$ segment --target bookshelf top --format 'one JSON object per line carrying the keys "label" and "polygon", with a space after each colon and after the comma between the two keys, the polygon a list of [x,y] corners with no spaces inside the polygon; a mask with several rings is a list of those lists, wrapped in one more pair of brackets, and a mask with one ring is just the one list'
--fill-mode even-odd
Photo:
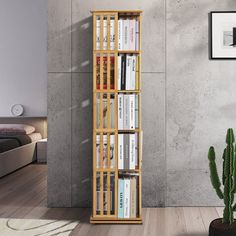
{"label": "bookshelf top", "polygon": [[125,13],[128,14],[126,13],[136,14],[140,14],[144,11],[140,10],[91,10],[91,13],[111,13],[109,12],[114,13],[119,13],[123,14],[121,13]]}

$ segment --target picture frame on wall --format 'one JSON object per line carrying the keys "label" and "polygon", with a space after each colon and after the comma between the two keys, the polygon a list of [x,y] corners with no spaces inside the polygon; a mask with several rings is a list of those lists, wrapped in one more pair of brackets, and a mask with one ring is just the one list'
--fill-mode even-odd
{"label": "picture frame on wall", "polygon": [[211,59],[236,59],[236,11],[212,11],[211,13],[210,11],[211,33]]}

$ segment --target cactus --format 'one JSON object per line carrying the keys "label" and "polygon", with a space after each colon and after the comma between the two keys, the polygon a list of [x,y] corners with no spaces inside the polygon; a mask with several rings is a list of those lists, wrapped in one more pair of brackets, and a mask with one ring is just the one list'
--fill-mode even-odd
{"label": "cactus", "polygon": [[227,130],[226,141],[227,146],[224,150],[223,155],[223,164],[222,185],[224,186],[224,190],[222,193],[221,187],[221,183],[218,175],[217,168],[215,161],[215,152],[214,147],[211,146],[209,149],[208,155],[210,172],[211,182],[219,198],[224,200],[225,207],[224,209],[222,222],[226,224],[232,224],[234,221],[233,212],[236,211],[236,203],[233,207],[234,197],[235,192],[236,194],[236,147],[234,143],[235,142],[233,129],[231,128]]}

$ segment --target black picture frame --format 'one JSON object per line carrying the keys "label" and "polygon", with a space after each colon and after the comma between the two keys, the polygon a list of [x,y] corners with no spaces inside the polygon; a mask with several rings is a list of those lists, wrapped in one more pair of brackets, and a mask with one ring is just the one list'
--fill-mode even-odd
{"label": "black picture frame", "polygon": [[214,41],[213,34],[213,14],[220,14],[224,13],[223,14],[227,13],[232,14],[232,13],[236,15],[236,11],[212,11],[211,10],[209,19],[210,23],[210,51],[209,49],[210,53],[210,59],[213,60],[236,60],[236,56],[234,57],[226,57],[228,56],[222,57],[214,57],[213,54],[213,39]]}

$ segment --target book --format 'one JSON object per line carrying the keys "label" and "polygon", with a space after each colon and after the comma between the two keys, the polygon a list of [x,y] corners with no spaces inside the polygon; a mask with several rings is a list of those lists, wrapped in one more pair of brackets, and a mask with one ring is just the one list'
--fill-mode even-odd
{"label": "book", "polygon": [[125,95],[129,97],[128,102],[128,113],[129,111],[128,117],[129,121],[128,122],[128,129],[132,129],[131,130],[135,129],[135,94],[128,94],[130,95]]}
{"label": "book", "polygon": [[139,144],[138,141],[139,143],[138,133],[135,133],[135,166],[137,169],[139,165],[138,162],[138,155],[139,157],[138,152],[138,148]]}
{"label": "book", "polygon": [[118,90],[121,90],[121,83],[122,69],[122,64],[121,66],[122,62],[121,61],[122,59],[120,54],[118,57],[118,67],[117,65],[118,73],[118,79],[117,83],[118,87]]}
{"label": "book", "polygon": [[124,103],[123,101],[124,107],[124,115],[123,128],[125,129],[129,129],[129,118],[130,120],[129,115],[129,95],[126,94],[122,96],[124,96]]}
{"label": "book", "polygon": [[101,209],[100,202],[100,173],[97,173],[96,176],[96,210],[97,214],[100,214]]}
{"label": "book", "polygon": [[125,73],[125,89],[127,90],[131,90],[131,80],[130,75],[131,77],[132,61],[132,56],[128,55],[126,57]]}
{"label": "book", "polygon": [[129,38],[128,36],[129,44],[129,50],[135,50],[135,46],[136,32],[136,23],[135,19],[130,19],[129,22]]}
{"label": "book", "polygon": [[126,54],[123,54],[121,58],[121,90],[125,90],[126,88],[125,89],[126,83]]}
{"label": "book", "polygon": [[129,21],[130,20],[126,19],[124,20],[123,21],[123,45],[122,50],[129,50]]}
{"label": "book", "polygon": [[132,56],[131,61],[130,76],[130,90],[135,90],[136,86],[136,56]]}
{"label": "book", "polygon": [[114,168],[115,166],[115,136],[116,135],[112,134],[110,136],[110,168]]}
{"label": "book", "polygon": [[129,134],[124,134],[124,169],[129,169],[129,158],[130,150],[129,152],[130,147],[129,138]]}
{"label": "book", "polygon": [[136,66],[135,71],[136,69],[135,74],[135,89],[138,90],[139,88],[139,76],[140,78],[139,71],[139,56],[136,56]]}
{"label": "book", "polygon": [[122,50],[123,46],[122,48],[123,44],[122,42],[123,36],[123,20],[119,19],[118,22],[118,50]]}
{"label": "book", "polygon": [[130,216],[131,218],[135,218],[136,217],[136,213],[137,199],[136,200],[137,196],[136,183],[136,178],[134,177],[133,176],[130,180]]}
{"label": "book", "polygon": [[100,48],[100,17],[97,17],[96,20],[96,49],[99,50]]}
{"label": "book", "polygon": [[137,19],[135,22],[135,50],[139,50],[139,22]]}
{"label": "book", "polygon": [[124,169],[124,134],[118,134],[118,169]]}
{"label": "book", "polygon": [[122,129],[124,128],[123,124],[124,114],[124,95],[122,94],[118,94],[118,129]]}
{"label": "book", "polygon": [[110,50],[114,50],[115,48],[115,21],[114,17],[111,17],[110,20]]}
{"label": "book", "polygon": [[106,50],[107,48],[108,37],[107,34],[107,18],[105,17],[103,21],[103,50]]}
{"label": "book", "polygon": [[119,177],[118,182],[118,218],[124,218],[124,179],[120,179]]}
{"label": "book", "polygon": [[139,124],[139,98],[137,94],[135,96],[135,128],[138,129],[139,127],[138,122]]}
{"label": "book", "polygon": [[124,218],[129,218],[130,216],[130,179],[125,178],[124,181]]}
{"label": "book", "polygon": [[99,168],[100,166],[100,135],[96,135],[96,167]]}
{"label": "book", "polygon": [[136,160],[135,156],[136,158],[135,153],[135,134],[129,134],[129,169],[134,170],[135,168],[135,158]]}

